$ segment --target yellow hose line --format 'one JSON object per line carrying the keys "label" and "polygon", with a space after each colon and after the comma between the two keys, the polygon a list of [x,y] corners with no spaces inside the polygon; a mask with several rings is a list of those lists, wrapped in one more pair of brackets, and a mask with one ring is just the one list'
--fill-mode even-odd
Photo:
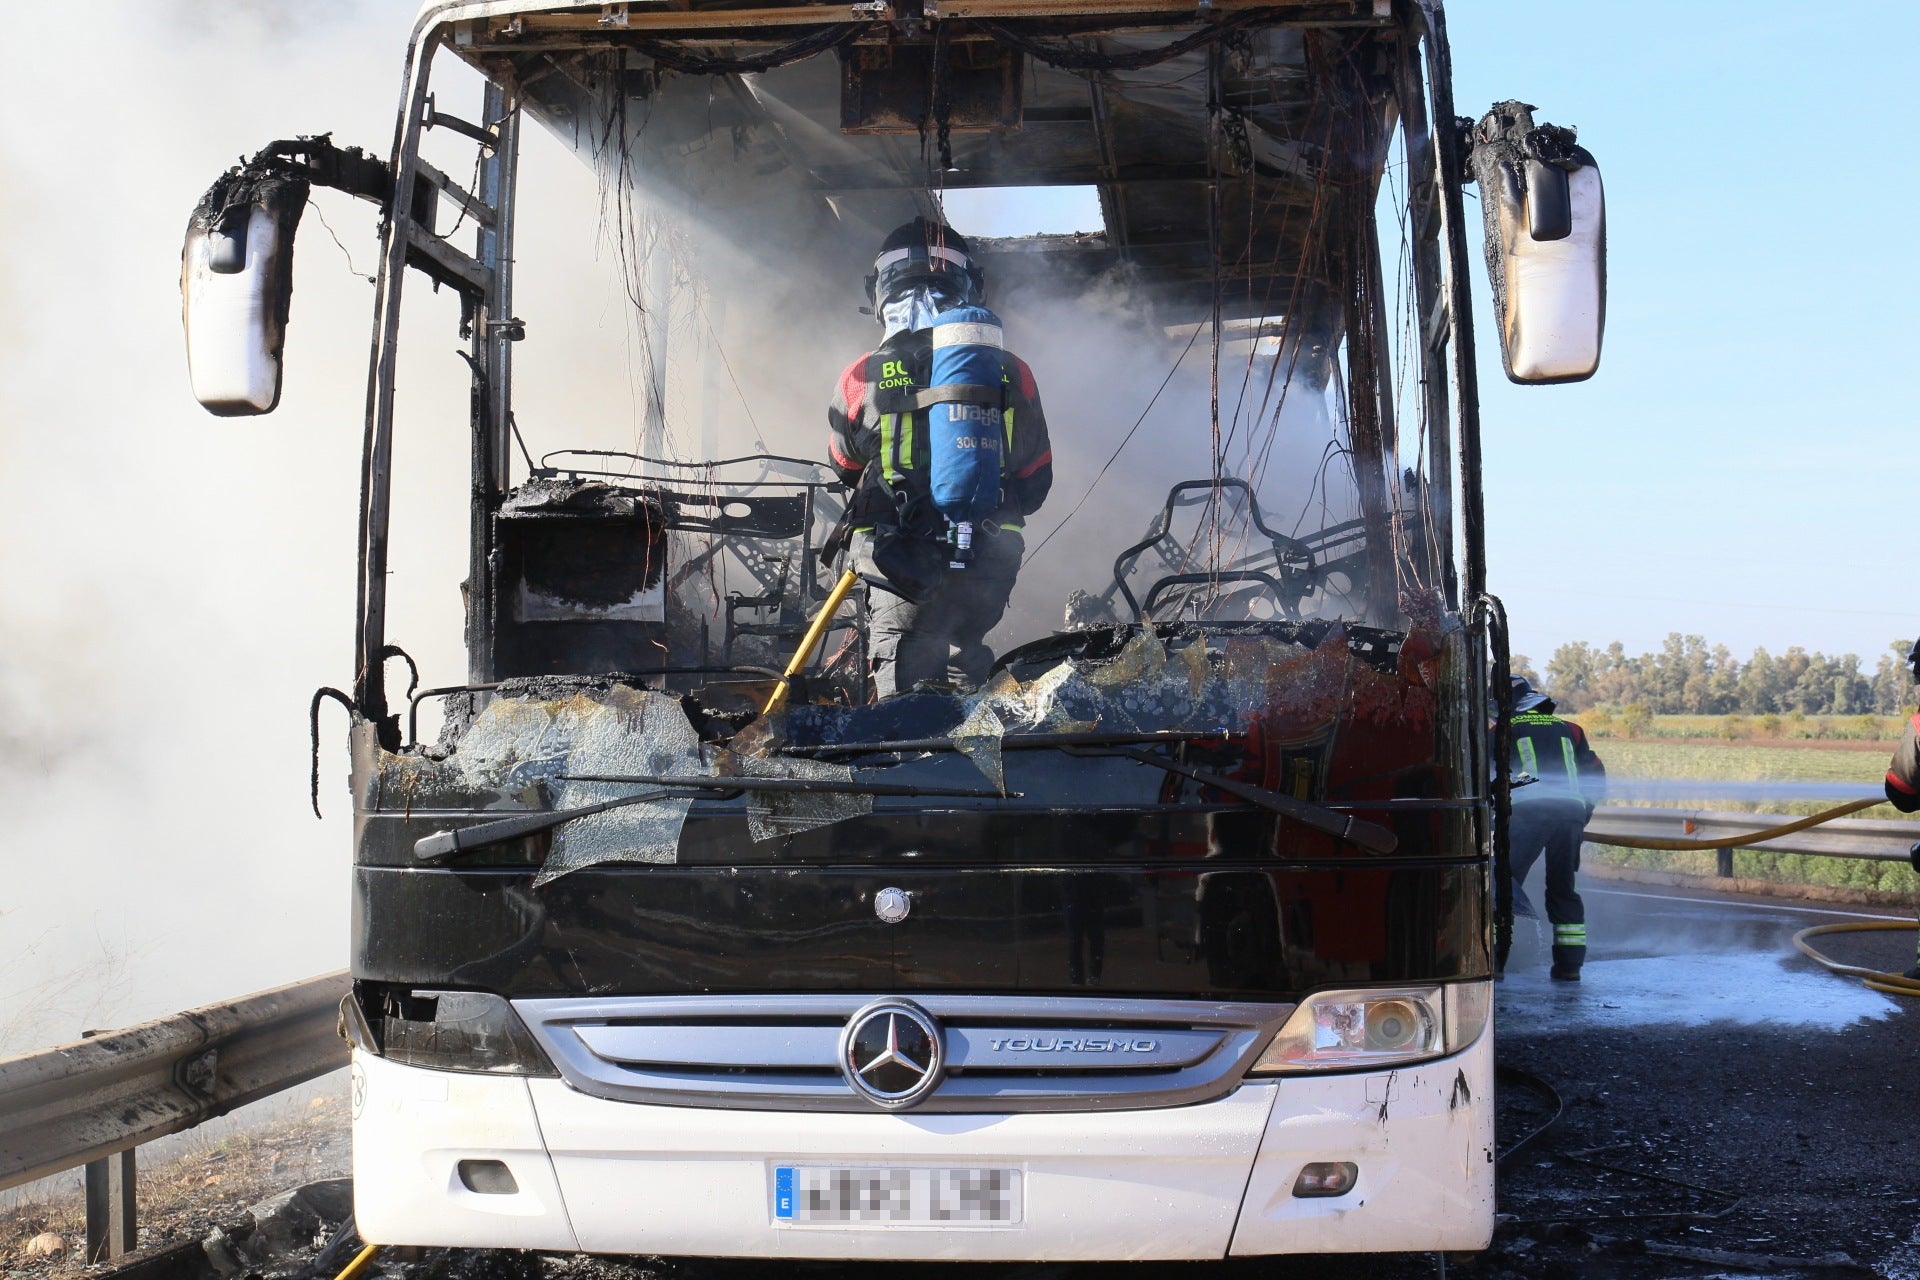
{"label": "yellow hose line", "polygon": [[356,1280],[383,1250],[383,1246],[376,1244],[366,1244],[337,1276],[335,1280]]}
{"label": "yellow hose line", "polygon": [[763,715],[770,715],[785,705],[790,689],[790,680],[804,668],[823,637],[832,619],[859,578],[852,570],[846,570],[835,584],[802,640],[763,709]]}
{"label": "yellow hose line", "polygon": [[1611,836],[1590,839],[1595,843],[1624,847],[1671,851],[1694,851],[1749,846],[1818,825],[1885,802],[1884,798],[1876,796],[1849,802],[1796,821],[1744,835],[1700,840],[1666,839],[1651,837]]}
{"label": "yellow hose line", "polygon": [[1913,930],[1920,926],[1897,921],[1872,921],[1830,924],[1807,928],[1795,934],[1792,940],[1798,950],[1829,970],[1838,974],[1859,977],[1871,989],[1897,995],[1920,996],[1920,981],[1896,974],[1836,962],[1810,945],[1805,939],[1825,934],[1872,931]]}

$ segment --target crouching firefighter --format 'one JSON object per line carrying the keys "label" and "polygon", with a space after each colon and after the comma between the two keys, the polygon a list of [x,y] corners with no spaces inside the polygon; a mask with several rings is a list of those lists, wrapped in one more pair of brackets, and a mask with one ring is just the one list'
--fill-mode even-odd
{"label": "crouching firefighter", "polygon": [[1576,887],[1583,832],[1602,790],[1606,771],[1579,725],[1554,716],[1555,702],[1521,677],[1512,677],[1514,716],[1512,720],[1513,755],[1509,768],[1539,780],[1513,791],[1512,813],[1511,874],[1517,911],[1533,914],[1521,886],[1534,863],[1546,855],[1546,911],[1553,930],[1551,979],[1578,982],[1586,953],[1585,907]]}
{"label": "crouching firefighter", "polygon": [[981,305],[982,275],[964,239],[946,226],[918,219],[887,236],[866,281],[871,306],[884,331],[878,348],[849,365],[838,380],[828,414],[830,461],[853,492],[844,524],[822,555],[847,551],[849,567],[868,584],[870,663],[875,697],[883,698],[926,681],[982,684],[994,659],[984,640],[1006,609],[1024,553],[1024,520],[1044,503],[1052,481],[1050,444],[1036,385],[1028,365],[1002,347],[999,319]]}
{"label": "crouching firefighter", "polygon": [[[1909,718],[1885,776],[1884,788],[1887,799],[1895,808],[1904,813],[1920,812],[1920,713]],[[1915,641],[1907,660],[1916,682],[1920,682],[1920,641]],[[1910,851],[1910,858],[1916,871],[1920,871],[1920,842],[1915,842]],[[1920,955],[1916,955],[1916,965],[1903,975],[1910,979],[1920,979]]]}

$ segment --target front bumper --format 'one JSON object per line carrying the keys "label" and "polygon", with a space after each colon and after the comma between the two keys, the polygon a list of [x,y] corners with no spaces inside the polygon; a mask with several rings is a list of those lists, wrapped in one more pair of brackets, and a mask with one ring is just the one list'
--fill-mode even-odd
{"label": "front bumper", "polygon": [[[611,1101],[582,1094],[559,1080],[443,1074],[355,1053],[355,1217],[363,1239],[380,1243],[698,1256],[870,1259],[1061,1260],[1206,1259],[1231,1255],[1479,1249],[1491,1237],[1493,1208],[1492,1037],[1448,1058],[1393,1072],[1251,1080],[1219,1100],[1191,1106],[1112,1112],[992,1114],[882,1114],[704,1109]],[[1017,1166],[1024,1170],[1024,1216],[1018,1227],[792,1226],[771,1217],[771,1170],[778,1163]],[[1290,1191],[1303,1163],[1346,1159],[1360,1166],[1359,1185],[1342,1198],[1298,1199]],[[509,1195],[468,1190],[457,1171],[461,1160],[497,1160],[509,1166],[518,1189]]]}

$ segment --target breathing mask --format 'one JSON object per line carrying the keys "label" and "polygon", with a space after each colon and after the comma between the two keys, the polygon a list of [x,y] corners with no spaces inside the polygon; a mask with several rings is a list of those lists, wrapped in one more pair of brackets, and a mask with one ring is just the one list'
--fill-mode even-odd
{"label": "breathing mask", "polygon": [[883,341],[900,333],[928,329],[939,314],[963,304],[962,299],[946,282],[938,283],[917,283],[906,286],[882,303],[879,313],[884,332]]}
{"label": "breathing mask", "polygon": [[981,296],[981,274],[965,250],[954,244],[911,243],[907,246],[884,250],[876,260],[874,273],[866,281],[876,315],[884,328],[883,341],[901,333],[929,328],[937,315],[955,307],[978,303]]}

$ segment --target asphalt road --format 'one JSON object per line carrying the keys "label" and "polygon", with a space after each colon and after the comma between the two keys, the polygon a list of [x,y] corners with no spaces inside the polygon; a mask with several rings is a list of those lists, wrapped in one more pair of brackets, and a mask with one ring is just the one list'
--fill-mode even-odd
{"label": "asphalt road", "polygon": [[[1500,1227],[1493,1251],[1454,1273],[1478,1277],[1874,1274],[1907,1280],[1920,1275],[1920,1038],[1916,1038],[1916,1002],[1879,995],[1794,953],[1790,939],[1800,928],[1855,919],[1907,919],[1888,913],[1598,881],[1585,884],[1591,951],[1584,982],[1548,982],[1543,941],[1521,920],[1498,1006],[1499,1060],[1552,1084],[1566,1106],[1560,1121],[1502,1166]],[[1914,963],[1911,931],[1819,938],[1817,945],[1846,962],[1899,971]],[[1500,1091],[1503,1150],[1545,1119],[1548,1109],[1534,1090],[1509,1084]],[[1853,1267],[1794,1267],[1788,1259],[1851,1258]]]}
{"label": "asphalt road", "polygon": [[[1493,1249],[1474,1257],[1319,1257],[1218,1264],[911,1268],[914,1274],[1106,1280],[1124,1277],[1286,1277],[1290,1280],[1394,1280],[1443,1275],[1479,1280],[1875,1275],[1892,1280],[1920,1280],[1920,1042],[1915,1032],[1920,1001],[1898,1001],[1826,972],[1791,950],[1790,935],[1811,924],[1900,916],[1595,880],[1585,886],[1592,950],[1583,983],[1549,982],[1543,945],[1523,919],[1497,1003],[1499,1062],[1550,1086],[1564,1108],[1558,1120],[1502,1162],[1498,1232]],[[901,1267],[548,1258],[540,1264],[549,1280],[762,1280],[766,1277],[836,1276],[898,1280]],[[1502,1151],[1508,1151],[1551,1117],[1549,1096],[1533,1085],[1508,1081],[1498,1091]],[[1893,970],[1912,964],[1912,933],[1822,939],[1839,958]],[[529,1274],[497,1253],[439,1267],[427,1280],[523,1280]]]}

